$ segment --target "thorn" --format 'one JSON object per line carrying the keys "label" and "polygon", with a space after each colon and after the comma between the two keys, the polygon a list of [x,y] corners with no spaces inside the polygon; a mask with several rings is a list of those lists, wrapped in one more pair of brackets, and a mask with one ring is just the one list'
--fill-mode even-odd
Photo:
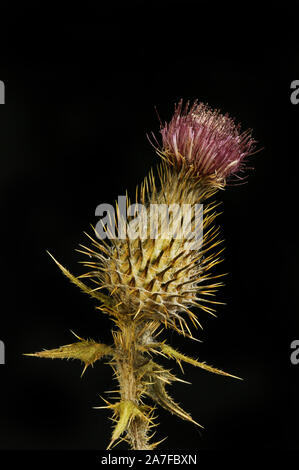
{"label": "thorn", "polygon": [[84,368],[81,374],[80,378],[82,378],[88,366],[88,364],[85,364]]}
{"label": "thorn", "polygon": [[69,331],[78,339],[82,341],[84,341],[84,339],[80,337],[75,333],[71,330]]}
{"label": "thorn", "polygon": [[151,450],[155,449],[156,447],[168,438],[168,436],[166,436],[166,437],[159,441],[155,443],[151,444]]}

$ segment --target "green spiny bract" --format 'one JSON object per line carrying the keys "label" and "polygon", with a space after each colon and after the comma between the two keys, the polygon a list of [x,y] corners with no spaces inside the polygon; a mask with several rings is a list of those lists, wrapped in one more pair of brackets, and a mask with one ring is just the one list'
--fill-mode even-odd
{"label": "green spiny bract", "polygon": [[[192,209],[191,228],[192,234],[202,230],[203,236],[199,243],[193,238],[170,237],[164,231],[163,219],[156,226],[159,236],[153,238],[150,226],[142,226],[143,231],[135,237],[129,236],[130,225],[126,225],[126,234],[124,238],[110,237],[109,241],[96,239],[88,235],[91,240],[91,246],[81,246],[80,251],[89,257],[83,264],[90,270],[77,278],[53,258],[64,274],[83,291],[99,302],[97,308],[110,316],[114,324],[112,331],[113,343],[109,346],[77,337],[79,341],[56,349],[43,351],[32,355],[39,357],[79,359],[84,363],[84,372],[89,365],[104,357],[108,358],[118,383],[118,398],[113,402],[105,400],[104,408],[112,409],[115,424],[108,449],[122,440],[127,441],[131,449],[154,449],[158,443],[150,443],[150,429],[155,426],[155,409],[159,405],[181,418],[201,426],[169,396],[167,387],[176,381],[182,381],[157,361],[159,356],[175,360],[181,368],[184,362],[217,374],[238,378],[185,355],[157,338],[162,330],[173,329],[178,333],[194,339],[190,328],[200,326],[194,307],[215,315],[214,305],[218,303],[211,298],[222,283],[216,281],[211,269],[221,261],[221,252],[218,227],[214,226],[217,204],[205,202],[218,190],[225,188],[226,178],[234,174],[250,151],[254,142],[248,132],[241,135],[231,119],[196,103],[188,110],[188,105],[183,112],[180,102],[170,123],[161,127],[162,147],[155,149],[164,162],[158,167],[158,184],[152,171],[136,192],[136,202],[145,206],[146,220],[153,205],[181,206],[187,203]],[[177,217],[174,211],[167,227],[173,235],[177,228]],[[198,204],[203,204],[201,224],[194,216]],[[82,279],[93,285],[88,286]],[[127,197],[127,207],[131,203]]]}

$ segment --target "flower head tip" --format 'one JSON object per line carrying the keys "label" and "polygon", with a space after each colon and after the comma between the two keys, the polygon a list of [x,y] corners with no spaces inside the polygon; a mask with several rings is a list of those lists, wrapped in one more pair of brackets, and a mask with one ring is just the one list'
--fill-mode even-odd
{"label": "flower head tip", "polygon": [[223,115],[219,110],[213,110],[206,104],[195,101],[191,106],[188,101],[184,108],[182,100],[175,106],[175,112],[169,123],[161,124],[160,132],[162,137],[162,144],[155,147],[158,154],[170,164],[179,169],[183,167],[190,169],[197,178],[211,177],[217,185],[224,186],[227,177],[234,175],[240,178],[239,174],[244,168],[244,159],[253,153],[255,141],[251,135],[251,129],[241,133],[240,128],[228,114]]}

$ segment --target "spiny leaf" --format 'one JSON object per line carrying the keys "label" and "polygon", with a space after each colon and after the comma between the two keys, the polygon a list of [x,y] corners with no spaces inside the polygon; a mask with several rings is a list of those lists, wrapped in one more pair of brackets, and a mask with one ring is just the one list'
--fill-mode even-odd
{"label": "spiny leaf", "polygon": [[192,422],[198,426],[204,428],[200,424],[193,420],[191,416],[186,412],[176,403],[173,400],[167,393],[165,389],[165,385],[162,380],[159,379],[155,376],[148,378],[152,382],[148,389],[145,393],[151,398],[158,404],[167,410],[185,420]]}
{"label": "spiny leaf", "polygon": [[151,360],[149,360],[149,361],[139,368],[137,374],[139,379],[143,377],[145,377],[145,381],[147,381],[149,375],[151,378],[157,377],[163,382],[170,384],[172,382],[177,381],[189,384],[191,383],[181,379],[180,379],[171,373],[170,370],[165,369],[160,365]]}
{"label": "spiny leaf", "polygon": [[128,427],[132,419],[138,416],[142,419],[148,419],[134,402],[130,400],[123,400],[113,405],[114,412],[118,417],[117,423],[115,427],[113,432],[111,441],[107,449],[108,450],[115,441],[120,438],[122,434]]}
{"label": "spiny leaf", "polygon": [[160,343],[160,348],[161,352],[168,356],[168,357],[176,359],[176,361],[180,364],[181,361],[186,362],[195,366],[206,370],[210,372],[222,375],[227,376],[241,380],[243,380],[243,379],[215,368],[206,364],[205,362],[200,362],[195,359],[189,357],[179,352],[170,346],[164,343]]}
{"label": "spiny leaf", "polygon": [[83,375],[87,367],[104,356],[113,355],[113,350],[111,347],[101,343],[98,343],[92,340],[84,340],[79,337],[80,341],[72,344],[65,345],[55,349],[49,350],[44,350],[40,352],[28,354],[23,355],[31,356],[56,359],[54,358],[69,359],[78,359],[82,361],[85,365],[84,369],[81,376]]}
{"label": "spiny leaf", "polygon": [[70,281],[76,285],[84,292],[88,294],[92,297],[95,298],[100,301],[104,304],[108,306],[112,306],[113,302],[111,298],[90,288],[87,286],[75,276],[73,275],[54,258],[52,254],[47,251],[47,252],[51,257],[63,273]]}

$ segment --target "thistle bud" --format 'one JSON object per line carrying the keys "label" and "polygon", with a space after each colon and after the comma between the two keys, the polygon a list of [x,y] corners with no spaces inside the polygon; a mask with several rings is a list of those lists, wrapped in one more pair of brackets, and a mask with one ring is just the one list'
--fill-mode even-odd
{"label": "thistle bud", "polygon": [[[211,304],[219,302],[212,301],[211,297],[220,283],[211,282],[211,268],[221,261],[219,254],[223,251],[215,248],[222,242],[218,238],[219,229],[212,224],[217,215],[215,210],[216,204],[200,205],[198,191],[190,189],[190,182],[174,173],[163,164],[159,184],[161,189],[157,190],[153,173],[147,178],[139,190],[140,196],[139,201],[145,210],[143,218],[135,219],[135,238],[130,236],[130,226],[133,222],[127,223],[124,238],[111,238],[109,244],[99,240],[92,240],[96,250],[85,248],[85,253],[90,259],[84,264],[93,270],[83,275],[90,278],[100,288],[106,288],[113,300],[113,307],[101,306],[102,310],[116,318],[134,318],[135,322],[156,321],[163,323],[165,327],[174,329],[180,334],[192,336],[186,320],[190,319],[194,326],[200,325],[197,316],[190,308],[197,307],[213,315],[215,310]],[[148,187],[148,195],[145,194],[145,187]],[[127,200],[127,207],[131,202]]]}

